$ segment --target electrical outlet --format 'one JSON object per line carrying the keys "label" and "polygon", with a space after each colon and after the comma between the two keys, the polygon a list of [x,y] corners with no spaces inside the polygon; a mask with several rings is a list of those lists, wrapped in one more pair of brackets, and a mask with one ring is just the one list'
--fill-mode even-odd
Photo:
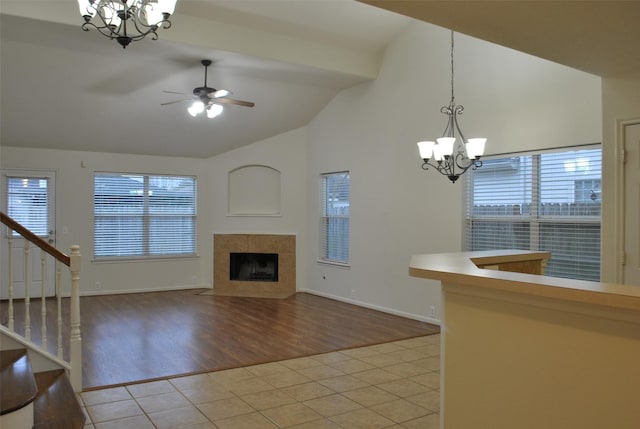
{"label": "electrical outlet", "polygon": [[95,284],[95,288],[96,290],[100,290],[101,288],[101,282],[96,282]]}
{"label": "electrical outlet", "polygon": [[193,285],[197,284],[197,277],[198,276],[194,275],[192,277],[192,284],[195,284]]}
{"label": "electrical outlet", "polygon": [[433,317],[437,317],[437,314],[435,306],[430,306],[430,316]]}

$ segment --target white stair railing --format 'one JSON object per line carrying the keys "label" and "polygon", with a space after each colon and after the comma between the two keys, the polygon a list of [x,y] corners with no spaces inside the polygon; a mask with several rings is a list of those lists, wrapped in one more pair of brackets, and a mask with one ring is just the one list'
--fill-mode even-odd
{"label": "white stair railing", "polygon": [[[32,347],[47,355],[66,363],[69,368],[69,378],[74,389],[77,393],[82,390],[82,357],[79,289],[81,256],[78,245],[72,245],[70,255],[66,255],[24,227],[1,211],[0,220],[8,228],[7,239],[7,306],[8,324],[6,329],[12,333],[20,336]],[[41,291],[40,322],[40,343],[32,341],[31,307],[31,293],[32,271],[38,269],[31,264],[31,253],[36,247],[40,249]],[[24,310],[24,323],[19,330],[15,319],[18,302],[15,286],[14,268],[21,262],[23,266]],[[69,306],[70,310],[68,332],[64,333],[62,280],[63,264],[68,267],[71,279]],[[47,308],[47,285],[51,279],[46,274],[49,263],[55,263],[56,299],[54,308]],[[14,231],[25,239],[23,261],[14,261]],[[47,332],[57,330],[57,345],[54,354],[48,351]],[[47,311],[56,311],[55,322],[48,323]],[[68,339],[68,360],[64,359],[64,339]]]}

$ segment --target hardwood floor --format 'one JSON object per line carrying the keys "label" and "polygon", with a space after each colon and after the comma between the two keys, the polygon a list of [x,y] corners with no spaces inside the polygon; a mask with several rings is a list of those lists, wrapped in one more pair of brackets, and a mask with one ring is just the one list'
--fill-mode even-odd
{"label": "hardwood floor", "polygon": [[[201,295],[202,290],[178,291],[81,297],[84,389],[88,389],[187,374],[231,368],[292,358],[432,334],[440,331],[438,326],[396,316],[304,293],[299,293],[285,299],[248,298]],[[32,323],[36,324],[38,314],[32,314]],[[1,310],[7,310],[3,301]],[[17,308],[16,321],[20,317]]]}

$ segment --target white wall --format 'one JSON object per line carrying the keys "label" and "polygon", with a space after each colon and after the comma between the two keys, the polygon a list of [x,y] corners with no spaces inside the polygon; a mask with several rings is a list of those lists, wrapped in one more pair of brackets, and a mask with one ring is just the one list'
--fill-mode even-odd
{"label": "white wall", "polygon": [[[440,319],[440,296],[438,283],[408,277],[407,268],[411,254],[457,251],[461,249],[463,228],[462,203],[464,183],[451,184],[444,176],[421,170],[415,142],[420,139],[440,137],[444,129],[446,116],[440,113],[440,107],[448,104],[450,96],[450,31],[416,21],[388,47],[378,79],[343,91],[308,126],[307,172],[309,257],[307,288],[316,293],[428,320]],[[487,150],[489,154],[599,142],[601,138],[600,78],[458,34],[455,51],[456,101],[466,107],[460,119],[466,137],[488,136]],[[351,171],[351,269],[344,269],[316,263],[318,251],[319,174],[342,170]]]}
{"label": "white wall", "polygon": [[[81,294],[94,294],[199,287],[208,287],[211,283],[211,268],[203,262],[211,261],[211,248],[207,225],[210,219],[207,205],[199,205],[197,225],[197,246],[198,258],[167,260],[99,263],[93,262],[93,171],[103,171],[187,175],[197,176],[198,185],[198,198],[201,202],[207,187],[202,185],[206,169],[205,161],[187,158],[177,158],[70,151],[1,147],[1,168],[54,170],[56,174],[56,213],[57,247],[68,253],[72,244],[79,244],[82,256],[81,277]],[[100,282],[100,289],[96,291],[95,282]],[[67,234],[62,233],[64,226],[68,230]]]}
{"label": "white wall", "polygon": [[[213,245],[213,233],[220,233],[296,234],[296,257],[297,261],[296,282],[298,290],[305,288],[306,274],[307,220],[306,193],[306,132],[304,127],[222,154],[210,159],[206,163],[208,173],[201,203],[209,205],[207,211],[211,213],[209,233],[209,247]],[[277,216],[228,216],[228,173],[244,165],[265,165],[281,172],[281,214]]]}

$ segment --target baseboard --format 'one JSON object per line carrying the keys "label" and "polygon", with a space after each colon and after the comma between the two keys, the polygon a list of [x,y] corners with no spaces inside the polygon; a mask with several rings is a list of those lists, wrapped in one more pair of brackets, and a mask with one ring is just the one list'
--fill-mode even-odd
{"label": "baseboard", "polygon": [[331,294],[308,289],[298,289],[297,292],[303,292],[323,297],[358,306],[371,309],[398,316],[415,320],[440,326],[441,324],[440,319],[404,312],[393,309],[372,304]]}
{"label": "baseboard", "polygon": [[[191,284],[187,285],[179,285],[156,288],[133,289],[115,290],[100,290],[80,291],[80,296],[114,295],[138,293],[153,292],[159,292],[194,289],[211,289],[211,285],[199,284]],[[66,292],[61,296],[65,297],[69,297],[70,293]]]}

